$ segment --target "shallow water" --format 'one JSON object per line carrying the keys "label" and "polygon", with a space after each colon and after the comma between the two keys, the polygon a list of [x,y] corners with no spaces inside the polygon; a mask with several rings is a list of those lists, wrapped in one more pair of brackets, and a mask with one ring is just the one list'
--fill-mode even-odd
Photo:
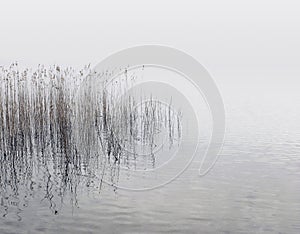
{"label": "shallow water", "polygon": [[[227,130],[225,142],[220,158],[211,172],[203,177],[197,176],[201,158],[197,156],[188,169],[179,177],[170,183],[157,189],[141,192],[128,191],[104,184],[99,188],[95,181],[90,181],[91,185],[77,186],[75,194],[67,193],[61,202],[59,195],[50,200],[44,188],[35,187],[30,191],[31,195],[25,196],[27,191],[18,191],[23,196],[22,200],[12,197],[0,201],[0,233],[140,233],[170,232],[175,233],[300,233],[300,123],[298,119],[300,112],[299,95],[296,88],[290,87],[248,86],[220,86],[226,107],[227,121]],[[138,177],[133,175],[121,176],[120,185],[137,185],[144,183],[154,184],[165,179],[160,177]],[[188,143],[175,162],[164,171],[163,176],[168,178],[176,171],[180,170],[190,154]],[[208,142],[203,139],[203,147]],[[53,194],[58,192],[53,188]]]}

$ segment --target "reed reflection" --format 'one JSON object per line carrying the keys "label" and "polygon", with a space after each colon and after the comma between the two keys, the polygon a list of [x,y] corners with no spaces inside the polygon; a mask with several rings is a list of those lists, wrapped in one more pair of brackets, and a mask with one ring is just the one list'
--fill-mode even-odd
{"label": "reed reflection", "polygon": [[41,197],[41,202],[47,202],[52,214],[58,214],[63,207],[66,196],[73,207],[78,205],[77,193],[79,189],[86,188],[101,189],[104,179],[114,184],[118,183],[119,172],[121,165],[128,168],[135,167],[155,167],[155,153],[167,135],[167,141],[170,148],[180,137],[180,125],[181,113],[172,109],[171,101],[168,105],[159,102],[150,96],[147,102],[137,105],[137,100],[131,96],[119,98],[118,94],[123,87],[116,85],[108,90],[104,84],[95,91],[91,82],[83,89],[79,89],[86,76],[91,72],[88,65],[78,72],[70,68],[63,69],[58,66],[47,68],[41,65],[35,70],[20,70],[17,64],[13,64],[8,68],[0,68],[0,212],[4,218],[12,211],[21,219],[20,213],[30,204],[30,200],[36,197]]}

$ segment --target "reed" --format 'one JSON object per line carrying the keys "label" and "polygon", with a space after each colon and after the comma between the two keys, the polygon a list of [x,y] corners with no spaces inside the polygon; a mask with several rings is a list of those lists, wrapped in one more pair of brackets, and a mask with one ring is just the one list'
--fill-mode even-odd
{"label": "reed", "polygon": [[120,89],[129,88],[115,85],[108,90],[106,86],[108,81],[104,79],[103,85],[95,89],[92,83],[85,81],[91,73],[90,67],[86,66],[78,72],[71,68],[62,68],[58,66],[46,67],[40,64],[35,70],[29,69],[19,69],[18,64],[14,63],[8,68],[0,67],[0,196],[5,197],[9,194],[18,195],[20,190],[32,191],[38,187],[45,187],[45,199],[49,200],[54,213],[55,209],[53,203],[54,191],[61,196],[70,191],[76,194],[77,185],[83,182],[87,187],[96,178],[102,181],[103,175],[102,171],[110,164],[118,165],[130,155],[138,158],[135,147],[138,142],[152,149],[156,148],[155,137],[165,128],[168,134],[171,146],[175,137],[180,137],[180,113],[172,111],[172,104],[166,106],[150,97],[147,102],[137,105],[138,100],[131,96],[119,98]]}

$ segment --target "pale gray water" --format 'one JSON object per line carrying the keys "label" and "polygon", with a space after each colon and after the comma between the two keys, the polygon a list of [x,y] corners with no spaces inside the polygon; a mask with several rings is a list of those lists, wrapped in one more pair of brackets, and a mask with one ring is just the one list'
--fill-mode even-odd
{"label": "pale gray water", "polygon": [[[65,196],[63,207],[51,209],[48,199],[43,199],[45,192],[35,192],[33,197],[28,198],[28,202],[24,206],[19,202],[9,198],[11,204],[8,215],[5,205],[0,207],[0,233],[154,233],[158,232],[185,233],[300,233],[300,123],[298,119],[300,111],[299,95],[295,87],[278,87],[254,85],[224,86],[220,85],[226,107],[227,121],[227,132],[224,146],[220,159],[212,171],[204,177],[198,177],[198,170],[200,158],[196,158],[186,172],[173,182],[159,189],[143,192],[135,192],[116,189],[104,184],[99,194],[99,188],[78,188],[77,193],[78,204],[71,206],[69,196]],[[166,175],[172,172],[171,168],[165,171]],[[138,179],[134,178],[134,183],[139,183]],[[58,209],[58,215],[52,212]],[[186,155],[192,153],[187,151]]]}

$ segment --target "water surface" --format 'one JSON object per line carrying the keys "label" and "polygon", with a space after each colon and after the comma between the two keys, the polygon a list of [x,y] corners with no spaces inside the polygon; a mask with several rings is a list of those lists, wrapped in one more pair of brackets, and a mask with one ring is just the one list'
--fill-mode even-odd
{"label": "water surface", "polygon": [[[299,94],[294,87],[246,86],[220,85],[226,106],[227,118],[227,131],[225,143],[219,160],[211,172],[202,178],[197,175],[201,157],[197,156],[188,169],[178,178],[171,183],[160,188],[143,192],[127,191],[104,183],[100,185],[86,174],[84,182],[68,181],[67,186],[74,185],[74,189],[68,189],[62,200],[53,178],[44,178],[40,181],[43,185],[40,189],[37,184],[28,185],[29,189],[18,191],[18,196],[1,197],[0,206],[0,233],[153,233],[157,232],[186,233],[300,233],[300,227],[300,123],[298,119],[300,112]],[[165,179],[154,177],[145,178],[121,172],[121,179],[114,181],[122,185],[138,186],[147,182],[154,184]],[[181,169],[191,152],[187,146],[177,158],[177,162],[163,171],[166,178]],[[203,138],[201,153],[208,142]],[[50,179],[52,188],[45,189]]]}

